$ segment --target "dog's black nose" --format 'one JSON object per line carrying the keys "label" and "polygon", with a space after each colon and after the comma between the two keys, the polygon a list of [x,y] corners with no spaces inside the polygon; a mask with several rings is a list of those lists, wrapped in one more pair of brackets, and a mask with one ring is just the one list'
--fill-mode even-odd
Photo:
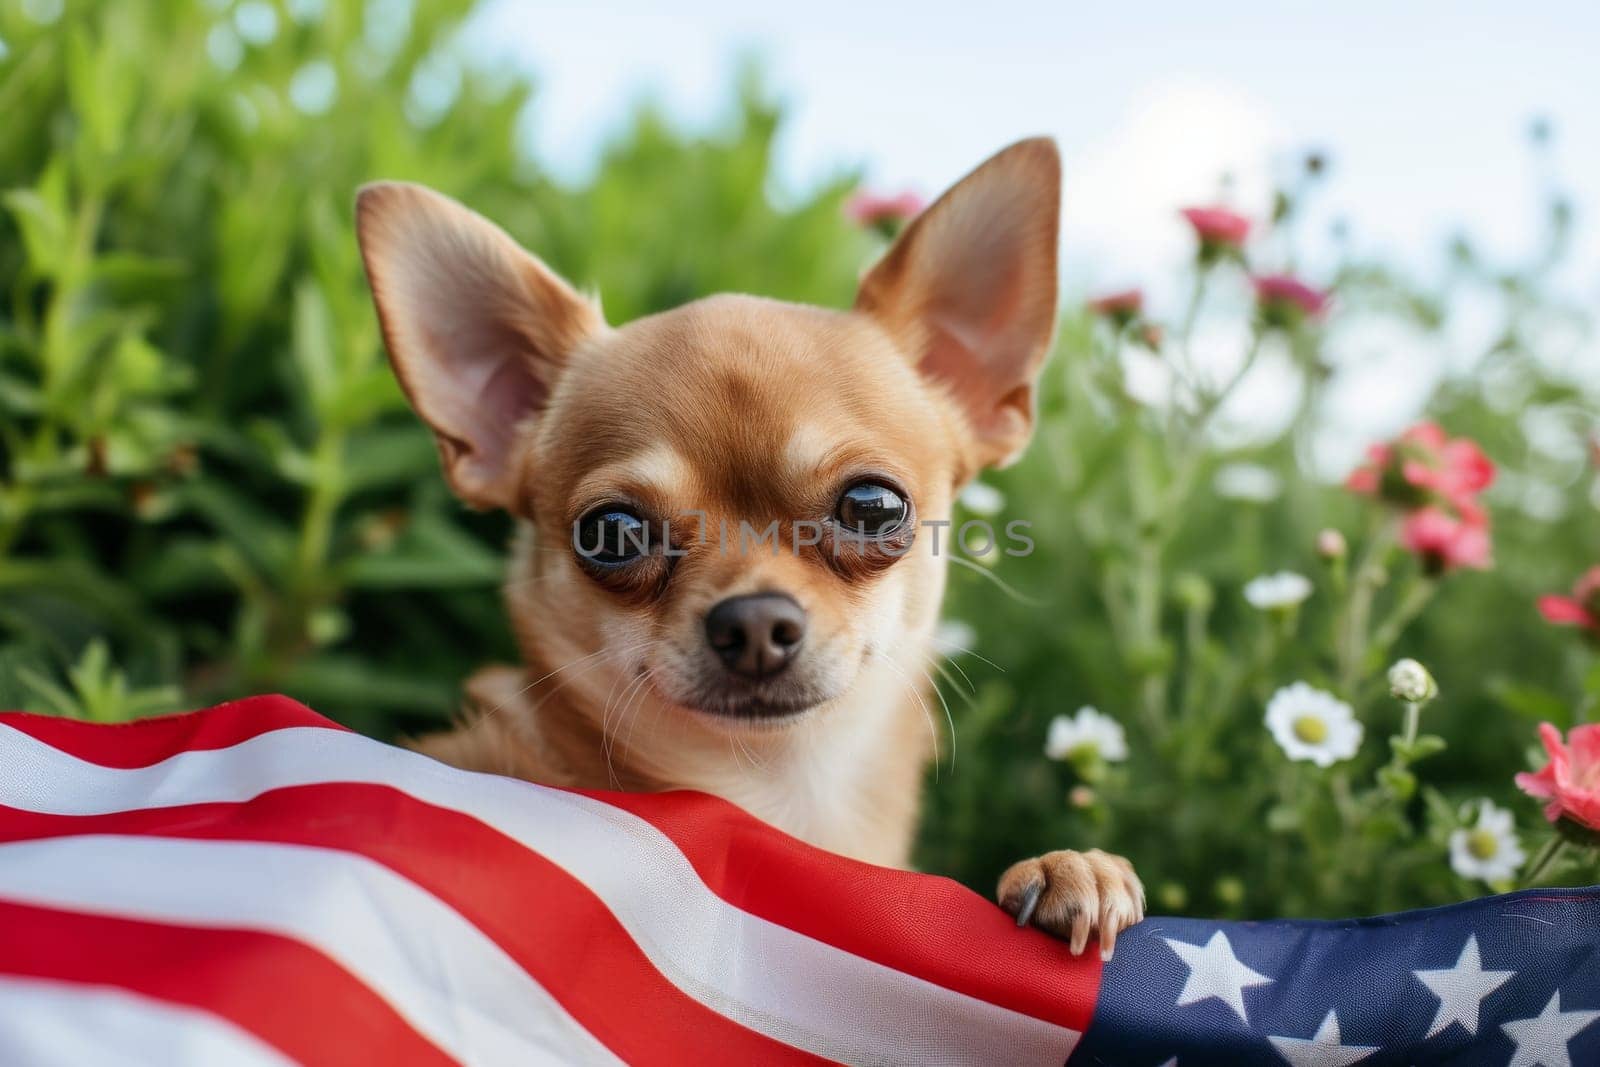
{"label": "dog's black nose", "polygon": [[786,594],[763,593],[728,598],[715,605],[707,615],[705,625],[708,642],[728,669],[741,677],[759,680],[780,672],[793,658],[804,638],[806,618],[803,608]]}

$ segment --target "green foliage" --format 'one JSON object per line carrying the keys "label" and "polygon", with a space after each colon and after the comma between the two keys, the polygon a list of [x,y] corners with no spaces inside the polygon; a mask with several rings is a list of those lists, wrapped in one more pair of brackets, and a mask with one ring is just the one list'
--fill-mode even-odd
{"label": "green foliage", "polygon": [[778,112],[749,77],[724,128],[709,136],[686,136],[647,109],[607,149],[595,180],[577,189],[555,185],[518,149],[518,121],[532,95],[527,80],[465,66],[454,43],[460,4],[208,4],[162,0],[147,4],[73,4],[43,25],[49,4],[0,5],[0,206],[0,564],[0,705],[74,708],[25,680],[61,679],[93,641],[106,640],[134,684],[159,687],[94,713],[118,717],[282,689],[380,735],[441,721],[456,709],[458,682],[470,664],[512,652],[496,595],[506,520],[464,512],[442,487],[431,439],[409,412],[384,358],[352,231],[351,203],[358,184],[377,177],[425,181],[495,218],[569,277],[600,290],[613,319],[634,318],[715,290],[740,289],[837,304],[848,299],[866,242],[842,222],[843,177],[779,209],[767,195]]}
{"label": "green foliage", "polygon": [[[779,111],[748,77],[723,128],[694,136],[643,107],[580,186],[552,182],[519,146],[518,122],[534,93],[526,79],[465,64],[455,42],[462,11],[442,0],[104,3],[0,0],[0,612],[0,703],[112,721],[279,689],[381,737],[438,724],[455,710],[459,682],[476,664],[513,655],[497,592],[506,520],[464,511],[443,488],[429,437],[407,410],[383,356],[350,224],[354,189],[374,177],[422,180],[490,215],[570,278],[599,290],[614,322],[727,288],[842,306],[874,245],[841,218],[850,176],[780,202],[770,185]],[[1239,447],[1215,432],[1225,384],[1201,388],[1186,408],[1139,403],[1123,386],[1132,337],[1070,313],[1044,383],[1039,440],[1022,465],[992,477],[1039,546],[1034,555],[953,573],[950,612],[976,627],[978,652],[948,665],[957,759],[931,785],[922,863],[986,889],[1005,864],[1048,847],[1104,845],[1134,858],[1159,910],[1230,914],[1344,913],[1447,900],[1478,889],[1450,873],[1444,843],[1480,795],[1513,807],[1526,831],[1537,817],[1509,786],[1541,718],[1565,726],[1593,715],[1600,692],[1593,654],[1532,613],[1536,594],[1564,589],[1594,557],[1600,529],[1584,462],[1540,445],[1529,427],[1580,439],[1595,430],[1594,366],[1558,369],[1550,338],[1590,330],[1587,317],[1548,295],[1571,213],[1553,205],[1548,255],[1517,269],[1491,268],[1461,243],[1446,279],[1424,288],[1360,261],[1340,271],[1336,322],[1385,321],[1438,338],[1462,304],[1496,307],[1502,327],[1429,405],[1451,432],[1475,437],[1504,468],[1494,493],[1497,569],[1431,581],[1382,539],[1383,511],[1302,473],[1323,389],[1341,369],[1315,322],[1257,323],[1255,355],[1293,368],[1304,396],[1289,432]],[[1302,678],[1340,693],[1368,728],[1360,756],[1326,771],[1286,760],[1261,725],[1273,690]],[[1092,703],[1127,725],[1130,760],[1049,762],[1041,751],[1050,718]],[[1427,663],[1443,689],[1415,731],[1383,690],[1382,668],[1400,653]],[[1244,581],[1284,567],[1317,577],[1317,594],[1293,616],[1264,616],[1239,597]],[[1270,503],[1229,500],[1211,488],[1220,467],[1244,459],[1276,471],[1285,490]],[[1205,314],[1242,315],[1237,265],[1221,261],[1206,272]],[[1311,546],[1324,525],[1375,551],[1348,573],[1318,561]],[[1279,226],[1291,236],[1303,187],[1285,190]],[[1158,358],[1183,356],[1189,329],[1178,323]]]}
{"label": "green foliage", "polygon": [[[1557,295],[1567,213],[1552,196],[1546,251],[1529,264],[1493,266],[1463,251],[1439,284],[1423,288],[1370,263],[1348,261],[1333,280],[1338,304],[1328,323],[1252,324],[1245,360],[1273,358],[1295,379],[1299,410],[1284,432],[1230,447],[1215,418],[1233,382],[1200,379],[1177,407],[1142,403],[1127,393],[1124,369],[1129,358],[1160,358],[1182,381],[1194,318],[1246,319],[1243,270],[1232,262],[1193,268],[1195,305],[1150,355],[1139,323],[1069,319],[1044,383],[1041,434],[1022,464],[986,478],[1009,503],[997,520],[1032,518],[1038,552],[987,571],[955,570],[946,613],[972,622],[982,660],[958,659],[979,683],[947,685],[958,715],[954,773],[933,791],[920,860],[984,888],[1013,857],[1051,847],[1096,845],[1131,856],[1158,909],[1241,916],[1351,914],[1454,900],[1486,888],[1454,875],[1446,861],[1448,835],[1476,819],[1476,797],[1514,810],[1525,844],[1549,837],[1535,805],[1513,788],[1512,773],[1544,763],[1532,738],[1541,719],[1564,727],[1595,717],[1595,645],[1538,617],[1537,595],[1563,591],[1600,557],[1600,482],[1591,448],[1600,426],[1592,355],[1570,357],[1594,331],[1589,312]],[[1501,468],[1486,501],[1494,518],[1495,569],[1433,577],[1396,544],[1397,513],[1306,475],[1303,461],[1326,418],[1318,399],[1342,370],[1331,337],[1380,324],[1425,338],[1445,337],[1465,311],[1498,316],[1488,350],[1464,353],[1427,408],[1453,434],[1477,439]],[[1302,679],[1351,703],[1367,734],[1358,756],[1325,770],[1286,758],[1262,725],[1271,694]],[[1051,718],[1091,704],[1126,724],[1130,758],[1087,775],[1077,759],[1055,765],[1041,756]],[[1400,655],[1427,663],[1443,692],[1413,724],[1387,691],[1383,670]],[[1241,591],[1252,577],[1282,569],[1314,578],[1316,591],[1301,609],[1268,613],[1249,606]],[[1267,467],[1283,486],[1272,500],[1231,499],[1219,490],[1218,471],[1241,462]],[[1275,241],[1282,264],[1294,262],[1294,210],[1312,188],[1285,191]],[[1316,535],[1325,527],[1344,531],[1351,558],[1319,558]],[[1593,854],[1553,874],[1594,880]],[[991,576],[1028,595],[1005,595]]]}

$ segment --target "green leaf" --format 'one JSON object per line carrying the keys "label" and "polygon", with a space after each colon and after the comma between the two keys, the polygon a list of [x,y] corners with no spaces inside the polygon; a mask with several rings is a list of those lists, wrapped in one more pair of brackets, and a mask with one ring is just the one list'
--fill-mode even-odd
{"label": "green leaf", "polygon": [[364,430],[353,435],[347,445],[344,472],[344,483],[348,492],[355,493],[414,485],[421,479],[435,477],[439,466],[437,448],[431,435],[422,426],[410,424],[398,427],[383,427]]}
{"label": "green leaf", "polygon": [[459,704],[459,693],[455,683],[435,676],[414,675],[354,656],[326,653],[300,663],[275,680],[277,687],[336,719],[343,718],[349,709],[379,708],[388,711],[426,712],[445,717]]}
{"label": "green leaf", "polygon": [[114,41],[97,50],[85,30],[79,28],[70,33],[67,44],[67,80],[74,109],[81,118],[93,150],[93,163],[99,165],[115,156],[121,147],[128,114],[138,93],[136,84],[125,78]]}
{"label": "green leaf", "polygon": [[1400,800],[1407,800],[1415,793],[1417,785],[1417,777],[1408,771],[1390,766],[1385,766],[1378,769],[1377,778],[1382,787]]}
{"label": "green leaf", "polygon": [[1571,703],[1557,695],[1532,683],[1519,682],[1503,677],[1490,680],[1487,686],[1489,693],[1506,708],[1532,721],[1549,721],[1564,730],[1572,724],[1573,710]]}
{"label": "green leaf", "polygon": [[70,718],[87,718],[86,714],[71,692],[32,667],[16,667],[16,677],[30,696],[25,709]]}
{"label": "green leaf", "polygon": [[481,542],[442,520],[423,514],[406,527],[391,549],[358,557],[344,569],[344,578],[352,587],[370,589],[480,588],[496,584],[503,579],[505,564],[500,555],[485,548]]}
{"label": "green leaf", "polygon": [[1398,759],[1407,764],[1415,763],[1444,750],[1447,742],[1441,737],[1434,735],[1421,735],[1408,744],[1402,736],[1396,735],[1389,738],[1391,749]]}
{"label": "green leaf", "polygon": [[344,428],[363,425],[386,413],[407,409],[405,396],[388,364],[380,366],[349,374],[340,384],[329,400],[325,418],[330,427]]}
{"label": "green leaf", "polygon": [[58,274],[71,243],[70,222],[61,204],[52,202],[39,192],[25,189],[13,189],[3,194],[0,198],[14,219],[21,233],[29,267],[40,277],[53,277]]}
{"label": "green leaf", "polygon": [[215,530],[252,562],[262,577],[281,577],[287,574],[292,556],[294,535],[289,525],[248,496],[212,477],[203,477],[174,488],[174,495],[181,507],[207,520]]}
{"label": "green leaf", "polygon": [[1298,809],[1291,805],[1281,804],[1268,809],[1266,816],[1266,825],[1268,829],[1276,833],[1289,833],[1297,831],[1302,823],[1301,815]]}
{"label": "green leaf", "polygon": [[321,419],[327,418],[340,385],[334,333],[326,302],[318,286],[310,280],[303,280],[295,287],[293,321],[292,355],[312,410]]}
{"label": "green leaf", "polygon": [[89,281],[103,290],[106,299],[118,303],[131,303],[171,297],[176,285],[185,278],[187,265],[181,259],[148,256],[133,252],[113,251],[99,255],[89,269]]}

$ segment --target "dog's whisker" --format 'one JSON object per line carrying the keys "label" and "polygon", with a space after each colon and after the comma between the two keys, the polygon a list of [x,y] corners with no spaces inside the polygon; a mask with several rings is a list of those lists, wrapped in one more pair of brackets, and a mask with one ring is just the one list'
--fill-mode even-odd
{"label": "dog's whisker", "polygon": [[[969,655],[992,667],[1001,673],[1005,673],[1005,668],[972,649],[933,635],[929,638],[936,647],[944,646],[942,650],[949,657],[960,655]],[[955,667],[955,660],[951,658],[947,660]]]}
{"label": "dog's whisker", "polygon": [[[605,757],[609,780],[613,786],[621,787],[616,775],[614,765],[615,737],[610,728],[610,722],[613,705],[613,695],[626,676],[622,675],[614,680],[603,709],[601,723],[602,747]],[[646,676],[642,674],[627,680],[620,694],[616,695],[615,702],[618,712],[617,728],[620,730],[624,702],[630,697],[634,688],[644,680]]]}
{"label": "dog's whisker", "polygon": [[937,658],[929,659],[929,666],[938,673],[939,677],[945,680],[957,694],[969,706],[973,705],[975,692],[969,684],[964,684]]}
{"label": "dog's whisker", "polygon": [[955,659],[949,653],[943,653],[932,660],[940,671],[948,677],[948,672],[952,669],[959,674],[965,685],[968,692],[975,695],[976,687],[971,678]]}
{"label": "dog's whisker", "polygon": [[[650,678],[650,670],[643,670],[627,681],[627,685],[622,686],[622,692],[616,699],[616,728],[608,730],[607,724],[611,717],[611,705],[610,693],[606,699],[606,708],[600,719],[600,740],[605,750],[606,769],[614,782],[618,781],[613,759],[616,754],[616,740],[622,732],[622,721],[626,720],[635,694],[642,694]],[[627,741],[623,741],[621,749],[627,750]],[[611,688],[616,689],[617,682],[613,681]]]}
{"label": "dog's whisker", "polygon": [[[538,695],[536,707],[541,707],[573,683],[588,676],[597,669],[607,665],[608,661],[604,658],[585,665],[579,670],[562,678],[554,687]],[[632,649],[626,649],[615,652],[619,656],[625,655]]]}
{"label": "dog's whisker", "polygon": [[947,556],[950,562],[966,568],[982,577],[993,584],[1009,597],[1028,606],[1041,608],[1049,606],[1049,602],[1022,593],[986,567],[958,555]]}
{"label": "dog's whisker", "polygon": [[734,735],[740,747],[745,753],[754,767],[762,771],[766,771],[768,767],[765,760],[761,759],[745,742],[742,737]]}
{"label": "dog's whisker", "polygon": [[953,775],[956,768],[956,725],[949,705],[933,678],[925,668],[919,668],[928,682],[929,686],[935,694],[943,709],[950,732],[950,756],[949,765]]}
{"label": "dog's whisker", "polygon": [[603,647],[597,651],[569,662],[523,686],[510,696],[502,700],[479,717],[485,719],[490,718],[543,682],[579,664],[604,655],[611,650],[607,647]]}
{"label": "dog's whisker", "polygon": [[647,667],[639,676],[639,684],[619,720],[619,730],[623,718],[629,719],[628,732],[622,743],[624,753],[631,751],[631,738],[638,721],[638,714],[644,707],[651,694],[653,671]]}
{"label": "dog's whisker", "polygon": [[892,657],[885,655],[881,661],[892,670],[901,680],[907,689],[922,708],[929,730],[934,749],[935,781],[939,779],[939,763],[940,749],[937,730],[931,710],[921,695],[911,677],[893,661]]}
{"label": "dog's whisker", "polygon": [[609,780],[614,786],[617,781],[612,764],[612,742],[609,732],[612,706],[618,695],[618,687],[622,685],[624,694],[632,681],[623,673],[618,673],[613,679],[602,706],[601,725],[601,744],[606,760]]}

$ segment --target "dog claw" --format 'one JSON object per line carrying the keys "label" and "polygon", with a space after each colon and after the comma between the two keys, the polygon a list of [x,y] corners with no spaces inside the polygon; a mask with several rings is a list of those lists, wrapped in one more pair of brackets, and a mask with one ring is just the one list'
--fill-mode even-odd
{"label": "dog claw", "polygon": [[1032,882],[1024,888],[1020,905],[1016,914],[1016,926],[1021,927],[1027,926],[1032,917],[1045,887],[1045,883],[1041,880]]}

